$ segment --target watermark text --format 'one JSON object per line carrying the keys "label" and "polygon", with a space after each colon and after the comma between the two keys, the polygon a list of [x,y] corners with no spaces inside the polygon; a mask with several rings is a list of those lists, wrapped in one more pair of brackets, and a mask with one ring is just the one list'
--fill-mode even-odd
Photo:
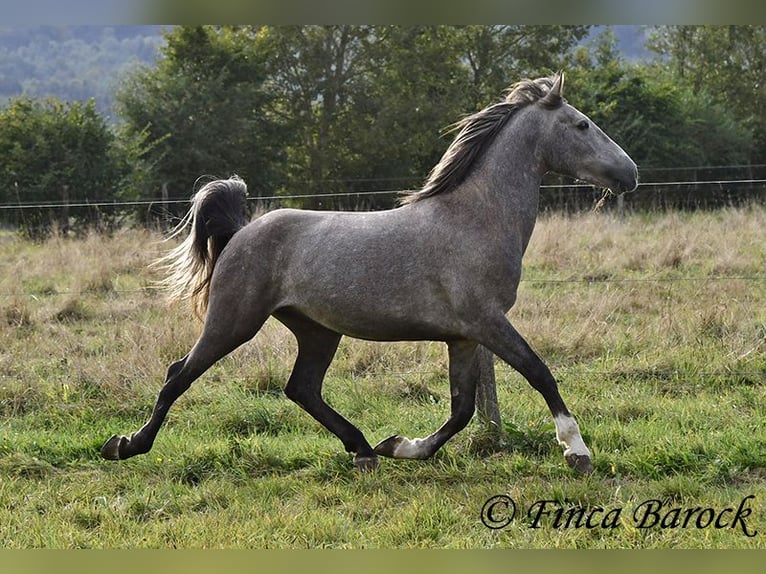
{"label": "watermark text", "polygon": [[735,506],[719,507],[707,506],[681,506],[657,499],[650,499],[636,504],[630,511],[618,506],[609,508],[598,505],[585,506],[563,502],[553,499],[543,499],[537,500],[522,508],[509,496],[503,494],[493,496],[485,501],[481,511],[481,521],[488,528],[495,530],[507,528],[517,519],[524,521],[528,528],[577,529],[613,529],[629,526],[639,529],[728,529],[749,537],[757,537],[758,531],[751,525],[752,505],[756,495],[747,495]]}

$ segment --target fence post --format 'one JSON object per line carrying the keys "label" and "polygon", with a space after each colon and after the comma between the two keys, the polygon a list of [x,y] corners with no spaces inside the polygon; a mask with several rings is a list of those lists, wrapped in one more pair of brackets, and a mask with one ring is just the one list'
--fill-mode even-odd
{"label": "fence post", "polygon": [[492,352],[483,346],[479,346],[477,353],[478,381],[476,389],[476,396],[477,412],[481,420],[489,426],[500,430],[501,420],[497,398],[495,372],[494,369],[494,356]]}
{"label": "fence post", "polygon": [[59,221],[60,225],[59,232],[64,236],[68,235],[69,229],[69,186],[65,183],[62,187],[62,207]]}
{"label": "fence post", "polygon": [[172,228],[172,216],[170,210],[168,206],[168,200],[169,196],[168,191],[168,184],[165,180],[161,186],[161,197],[162,203],[163,223],[167,228]]}

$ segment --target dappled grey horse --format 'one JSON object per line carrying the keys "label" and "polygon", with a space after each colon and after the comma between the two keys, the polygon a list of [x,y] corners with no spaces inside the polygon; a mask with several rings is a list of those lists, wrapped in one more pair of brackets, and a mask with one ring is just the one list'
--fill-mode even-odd
{"label": "dappled grey horse", "polygon": [[[212,181],[197,192],[181,228],[191,224],[189,237],[161,261],[169,272],[166,282],[172,296],[190,299],[205,325],[190,353],[170,366],[149,422],[130,436],[112,436],[100,451],[106,459],[123,459],[149,451],[172,403],[215,362],[255,336],[269,316],[274,316],[296,336],[299,352],[284,393],[338,437],[361,470],[376,468],[379,456],[421,459],[428,458],[468,423],[474,413],[478,346],[485,346],[526,378],[543,396],[554,418],[557,437],[569,465],[581,472],[592,472],[591,456],[549,370],[505,317],[515,302],[523,255],[535,225],[541,177],[550,170],[620,192],[633,190],[637,185],[637,167],[627,154],[584,115],[562,99],[563,73],[551,77],[522,81],[512,87],[505,99],[456,123],[457,135],[420,190],[407,193],[399,208],[377,212],[322,212],[288,209],[273,210],[249,223],[245,217],[246,185],[238,178]],[[451,415],[440,428],[425,438],[388,437],[373,448],[360,431],[324,401],[321,392],[324,377],[343,335],[376,341],[437,340],[448,344]]]}

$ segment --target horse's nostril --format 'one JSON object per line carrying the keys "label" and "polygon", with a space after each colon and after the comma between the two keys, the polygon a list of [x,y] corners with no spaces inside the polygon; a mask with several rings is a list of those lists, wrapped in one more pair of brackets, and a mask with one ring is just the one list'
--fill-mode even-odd
{"label": "horse's nostril", "polygon": [[633,191],[637,188],[638,182],[637,173],[634,173],[623,178],[617,178],[617,184],[620,192],[629,192]]}

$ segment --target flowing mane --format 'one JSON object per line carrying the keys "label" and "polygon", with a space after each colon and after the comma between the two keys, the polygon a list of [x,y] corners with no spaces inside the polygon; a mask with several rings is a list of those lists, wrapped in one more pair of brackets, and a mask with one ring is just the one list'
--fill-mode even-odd
{"label": "flowing mane", "polygon": [[[403,193],[401,204],[413,203],[452,190],[466,179],[477,159],[517,110],[544,98],[552,88],[555,77],[544,77],[533,80],[524,79],[510,87],[504,100],[491,105],[454,123],[447,129],[447,133],[459,132],[440,160],[432,169],[422,189]],[[554,105],[561,102],[559,98]]]}

